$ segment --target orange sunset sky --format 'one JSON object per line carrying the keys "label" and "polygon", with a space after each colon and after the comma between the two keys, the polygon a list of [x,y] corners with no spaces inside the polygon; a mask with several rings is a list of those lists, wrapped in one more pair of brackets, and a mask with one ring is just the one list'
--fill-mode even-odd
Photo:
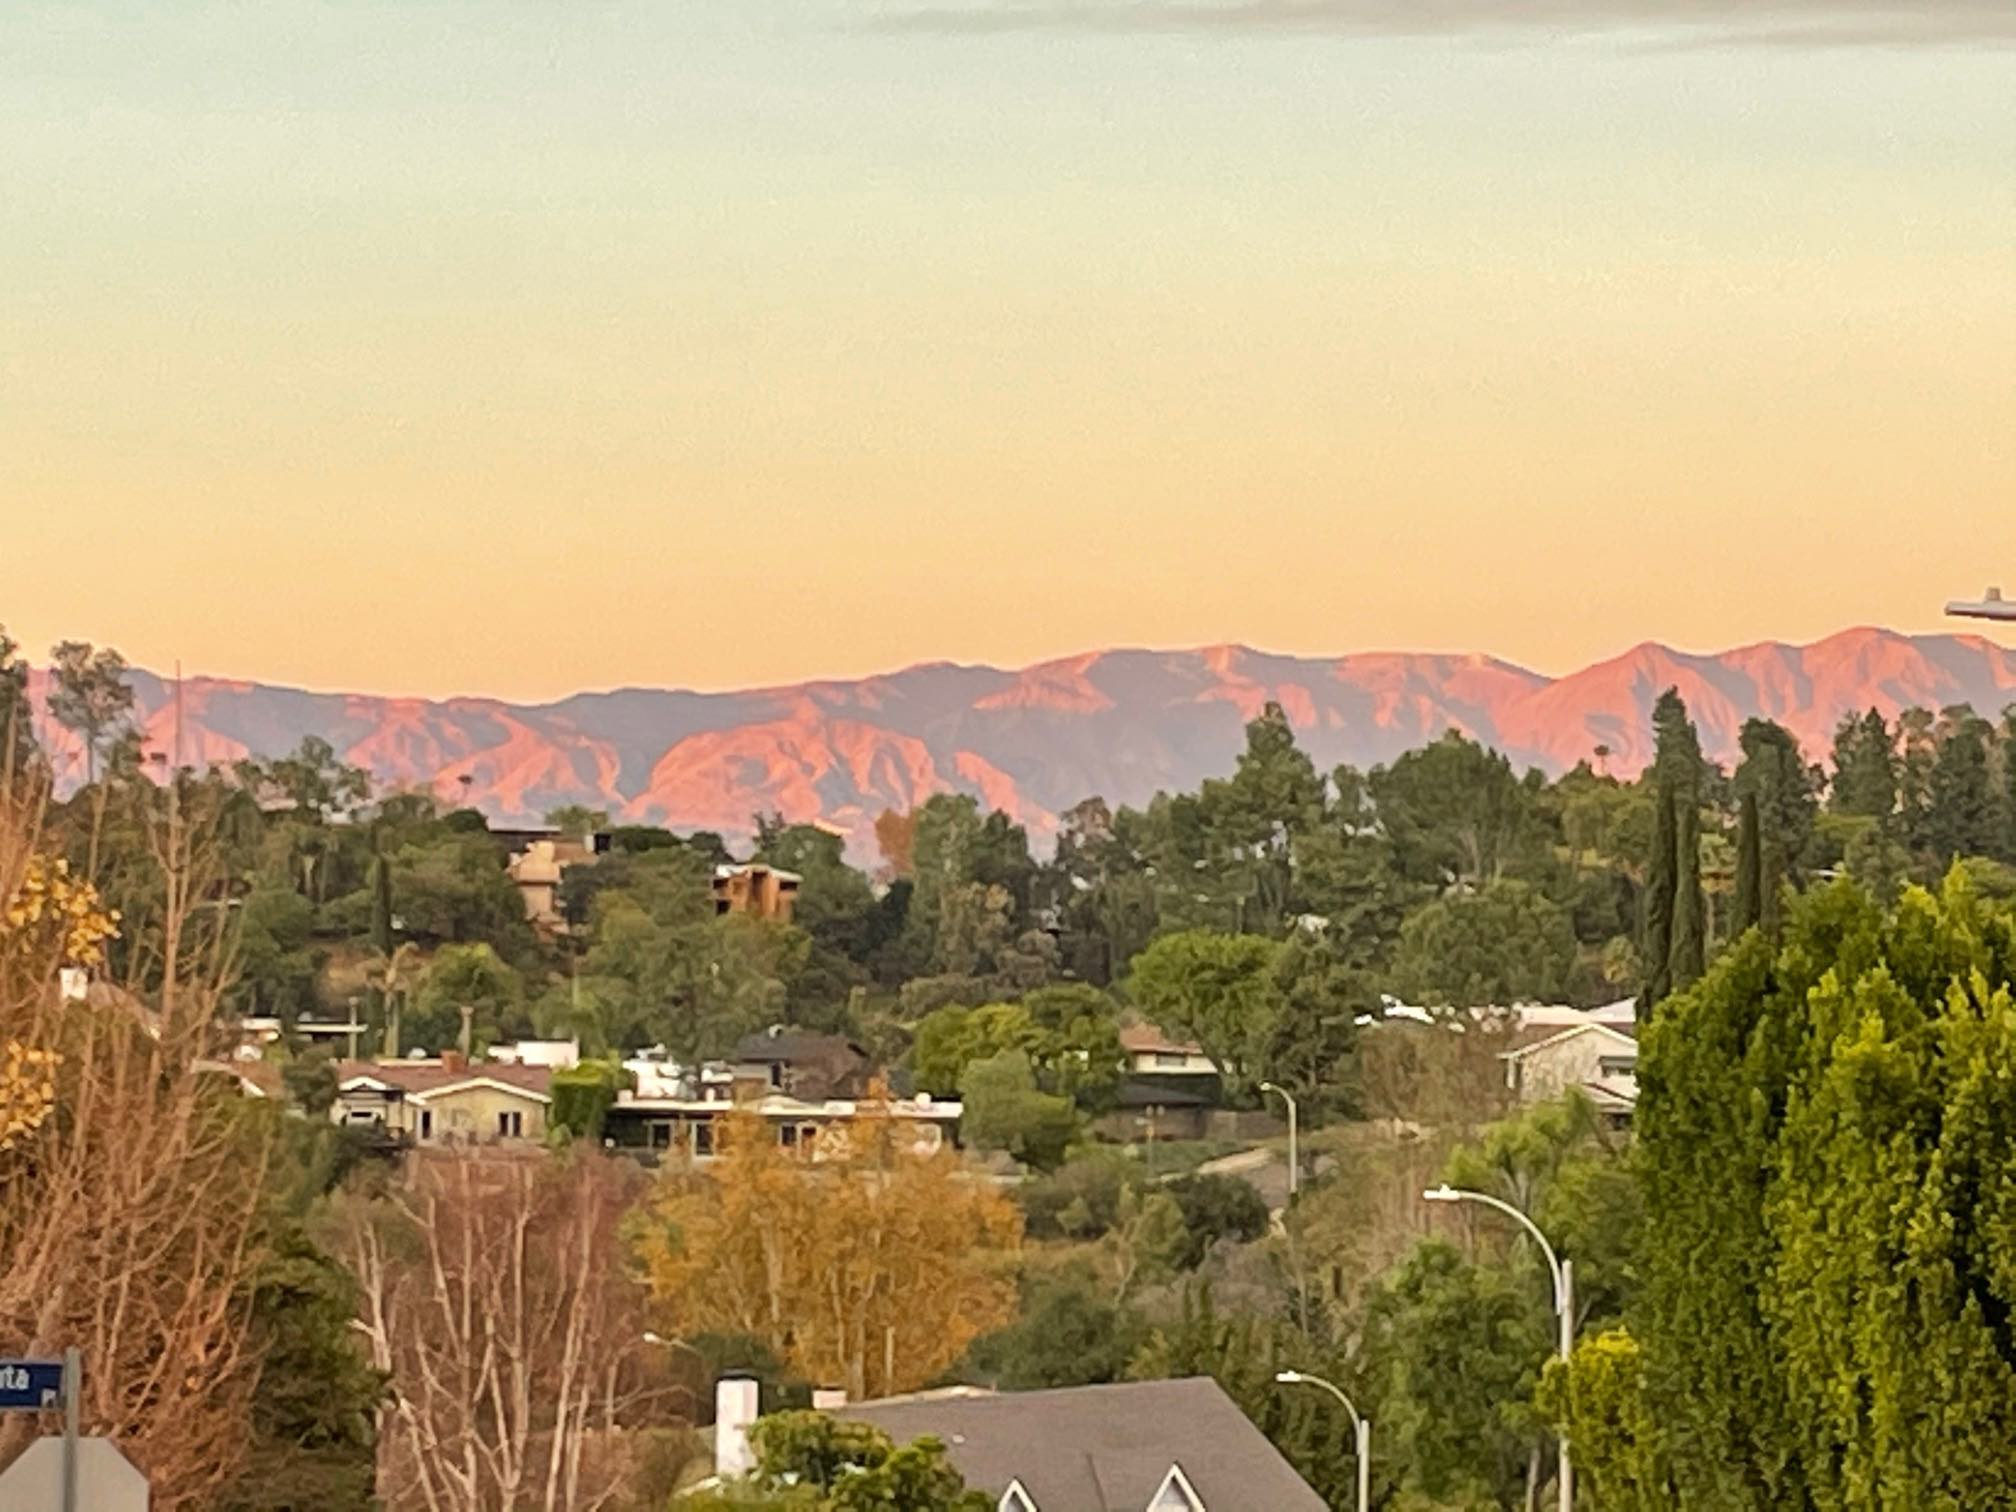
{"label": "orange sunset sky", "polygon": [[135,662],[327,687],[537,697],[624,683],[713,687],[867,672],[927,658],[1021,662],[1098,645],[1245,642],[1279,650],[1480,649],[1556,672],[1651,637],[1698,649],[1870,623],[1936,630],[1943,600],[2016,578],[2016,18],[2005,4],[1559,3],[1543,28],[1502,25],[1499,6],[1334,0],[1130,0],[909,7],[858,0],[367,1],[29,0],[0,14],[0,621],[35,653],[64,635],[117,644]]}

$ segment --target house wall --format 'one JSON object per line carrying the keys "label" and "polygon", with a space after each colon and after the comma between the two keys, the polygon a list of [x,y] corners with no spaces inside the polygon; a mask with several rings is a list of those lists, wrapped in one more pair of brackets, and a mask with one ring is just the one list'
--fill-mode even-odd
{"label": "house wall", "polygon": [[1516,1090],[1523,1101],[1538,1102],[1550,1100],[1568,1088],[1601,1079],[1601,1061],[1607,1057],[1630,1052],[1629,1044],[1600,1033],[1583,1033],[1552,1046],[1533,1050],[1513,1063]]}
{"label": "house wall", "polygon": [[408,1102],[407,1111],[410,1130],[419,1136],[421,1110],[432,1112],[431,1131],[422,1142],[485,1142],[499,1139],[499,1114],[513,1112],[521,1114],[522,1133],[511,1137],[534,1142],[545,1139],[547,1106],[533,1097],[489,1087],[471,1086],[434,1095],[424,1103]]}

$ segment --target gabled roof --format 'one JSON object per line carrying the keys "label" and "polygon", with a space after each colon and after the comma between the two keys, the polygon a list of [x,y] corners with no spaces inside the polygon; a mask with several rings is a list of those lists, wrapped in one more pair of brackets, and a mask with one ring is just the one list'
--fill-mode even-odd
{"label": "gabled roof", "polygon": [[339,1090],[396,1091],[420,1101],[473,1085],[484,1085],[529,1097],[542,1102],[549,1101],[552,1073],[549,1067],[484,1062],[451,1068],[439,1062],[345,1061],[338,1066]]}
{"label": "gabled roof", "polygon": [[902,1443],[927,1433],[938,1437],[970,1485],[996,1498],[1017,1481],[1040,1512],[1144,1512],[1169,1484],[1184,1486],[1206,1512],[1325,1512],[1324,1503],[1213,1380],[1197,1377],[1015,1393],[962,1392],[865,1403],[842,1410],[841,1416],[874,1424]]}
{"label": "gabled roof", "polygon": [[1590,1021],[1566,1028],[1544,1038],[1500,1054],[1500,1060],[1520,1060],[1542,1051],[1559,1046],[1584,1035],[1596,1034],[1621,1050],[1630,1050],[1635,1057],[1638,1043],[1632,1036],[1606,1024]]}

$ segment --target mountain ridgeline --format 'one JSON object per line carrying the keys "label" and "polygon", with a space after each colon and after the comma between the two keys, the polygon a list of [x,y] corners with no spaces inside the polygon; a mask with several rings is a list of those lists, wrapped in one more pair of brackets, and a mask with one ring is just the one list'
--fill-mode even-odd
{"label": "mountain ridgeline", "polygon": [[[1185,790],[1231,765],[1249,719],[1278,702],[1317,765],[1377,765],[1453,727],[1527,765],[1558,773],[1584,761],[1629,778],[1652,760],[1653,705],[1664,688],[1679,688],[1710,760],[1732,764],[1746,719],[1771,718],[1794,733],[1811,759],[1822,757],[1844,713],[1967,704],[1991,719],[2016,699],[2016,653],[1981,638],[1852,629],[1805,646],[1771,643],[1696,655],[1650,643],[1557,679],[1482,655],[1363,653],[1324,659],[1269,654],[1234,645],[1184,651],[1108,650],[1012,670],[938,663],[862,679],[719,693],[625,689],[530,706],[477,697],[440,700],[316,692],[210,677],[187,678],[180,698],[179,759],[192,765],[279,756],[316,735],[385,788],[422,788],[510,821],[535,820],[562,804],[589,804],[626,820],[746,835],[757,812],[838,826],[865,854],[879,812],[912,809],[936,791],[968,792],[1045,836],[1060,813],[1090,794],[1137,805],[1159,790]],[[131,673],[148,749],[166,754],[179,748],[173,687],[155,673]],[[85,775],[78,742],[45,714],[46,673],[34,674],[29,691],[43,711],[38,730],[68,783]]]}

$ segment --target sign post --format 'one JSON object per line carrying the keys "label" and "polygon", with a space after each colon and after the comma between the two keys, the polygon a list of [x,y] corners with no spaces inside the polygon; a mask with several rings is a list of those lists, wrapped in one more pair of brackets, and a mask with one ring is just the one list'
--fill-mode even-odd
{"label": "sign post", "polygon": [[78,1456],[81,1386],[81,1351],[73,1346],[66,1350],[62,1370],[62,1381],[64,1396],[64,1441],[61,1512],[78,1512]]}

